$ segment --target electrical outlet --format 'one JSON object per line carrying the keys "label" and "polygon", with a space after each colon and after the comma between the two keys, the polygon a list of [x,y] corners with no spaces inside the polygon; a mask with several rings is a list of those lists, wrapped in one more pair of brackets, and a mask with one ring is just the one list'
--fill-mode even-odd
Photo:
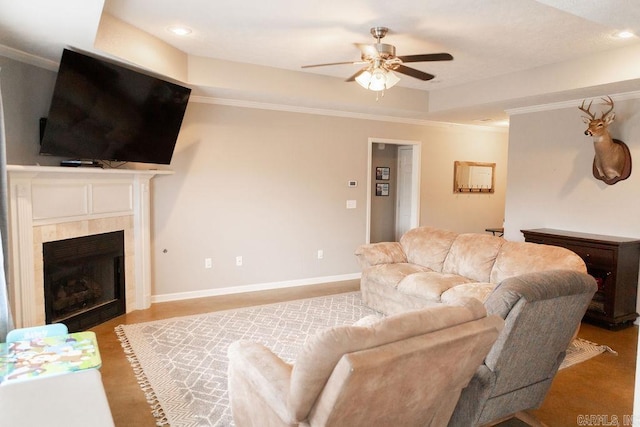
{"label": "electrical outlet", "polygon": [[236,266],[242,266],[243,264],[243,257],[241,256],[236,256]]}
{"label": "electrical outlet", "polygon": [[211,269],[213,267],[212,260],[211,258],[205,258],[204,263],[205,270],[206,269]]}
{"label": "electrical outlet", "polygon": [[321,250],[320,248],[317,252],[317,259],[319,260],[323,259],[324,255],[322,248]]}

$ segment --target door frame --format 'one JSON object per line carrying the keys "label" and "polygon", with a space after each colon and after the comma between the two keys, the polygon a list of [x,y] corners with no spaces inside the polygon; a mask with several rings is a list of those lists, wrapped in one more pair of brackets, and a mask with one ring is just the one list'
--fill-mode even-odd
{"label": "door frame", "polygon": [[403,140],[369,137],[368,140],[367,180],[367,189],[366,230],[365,242],[370,244],[371,222],[372,188],[373,184],[372,176],[374,166],[372,163],[373,144],[386,144],[402,146],[411,146],[413,155],[412,160],[413,164],[412,177],[411,206],[411,214],[410,225],[412,229],[419,225],[420,211],[420,187],[421,165],[421,141]]}

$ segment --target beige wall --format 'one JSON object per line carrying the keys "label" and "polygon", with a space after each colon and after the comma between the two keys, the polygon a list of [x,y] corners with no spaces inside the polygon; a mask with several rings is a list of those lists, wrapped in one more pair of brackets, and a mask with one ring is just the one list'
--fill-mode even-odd
{"label": "beige wall", "polygon": [[[561,106],[542,111],[518,114],[511,117],[508,179],[509,187],[506,199],[506,237],[513,240],[523,240],[521,229],[544,227],[640,238],[640,200],[637,196],[640,188],[640,172],[633,170],[629,179],[610,186],[594,178],[591,171],[594,154],[592,139],[583,134],[586,127],[580,117],[584,114],[577,109],[581,100],[576,100],[574,107]],[[629,146],[634,162],[640,160],[640,99],[620,99],[615,102],[616,119],[610,128],[612,136],[625,142]]]}
{"label": "beige wall", "polygon": [[187,81],[188,67],[187,68],[188,58],[187,54],[155,37],[106,13],[102,13],[94,44],[95,48],[136,64],[141,67],[180,81]]}
{"label": "beige wall", "polygon": [[39,118],[47,116],[55,82],[56,73],[0,56],[0,85],[2,92],[5,120],[5,127],[7,146],[7,159],[9,163],[34,165],[39,162],[44,165],[59,164],[59,159],[42,156],[38,156],[39,148]]}
{"label": "beige wall", "polygon": [[[155,286],[154,294],[158,295],[300,280],[359,273],[353,250],[365,240],[367,146],[369,137],[423,141],[422,223],[464,231],[479,231],[502,222],[507,134],[457,127],[423,126],[198,103],[190,103],[171,167],[177,173],[154,179],[154,229],[153,234]],[[452,193],[453,161],[461,158],[465,160],[496,161],[503,172],[497,179],[499,190],[495,195],[464,198]],[[206,257],[213,258],[214,269],[203,269]],[[357,209],[346,209],[347,199],[357,200]],[[244,266],[235,267],[235,256],[243,256]],[[348,180],[357,180],[361,185],[355,188],[347,187]],[[324,260],[317,260],[318,249],[324,250]]]}
{"label": "beige wall", "polygon": [[[420,223],[433,225],[462,232],[483,232],[486,228],[503,226],[505,197],[507,186],[507,153],[510,145],[506,134],[478,131],[466,128],[443,128],[439,127],[431,130],[423,139],[422,162],[421,168],[422,174],[421,196],[422,206]],[[495,173],[495,193],[453,193],[454,161],[471,161],[496,163]]]}

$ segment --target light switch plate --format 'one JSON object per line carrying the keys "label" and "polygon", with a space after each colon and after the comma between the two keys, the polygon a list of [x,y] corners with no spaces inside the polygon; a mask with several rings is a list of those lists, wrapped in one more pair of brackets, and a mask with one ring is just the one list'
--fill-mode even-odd
{"label": "light switch plate", "polygon": [[356,200],[347,200],[346,204],[346,208],[349,209],[355,209],[357,207],[357,203]]}

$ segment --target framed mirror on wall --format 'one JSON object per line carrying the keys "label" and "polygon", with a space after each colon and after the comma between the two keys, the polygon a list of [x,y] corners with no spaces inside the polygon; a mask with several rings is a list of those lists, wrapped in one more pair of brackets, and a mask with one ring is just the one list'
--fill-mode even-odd
{"label": "framed mirror on wall", "polygon": [[454,161],[454,174],[453,191],[456,193],[493,193],[495,185],[495,163],[460,161]]}

